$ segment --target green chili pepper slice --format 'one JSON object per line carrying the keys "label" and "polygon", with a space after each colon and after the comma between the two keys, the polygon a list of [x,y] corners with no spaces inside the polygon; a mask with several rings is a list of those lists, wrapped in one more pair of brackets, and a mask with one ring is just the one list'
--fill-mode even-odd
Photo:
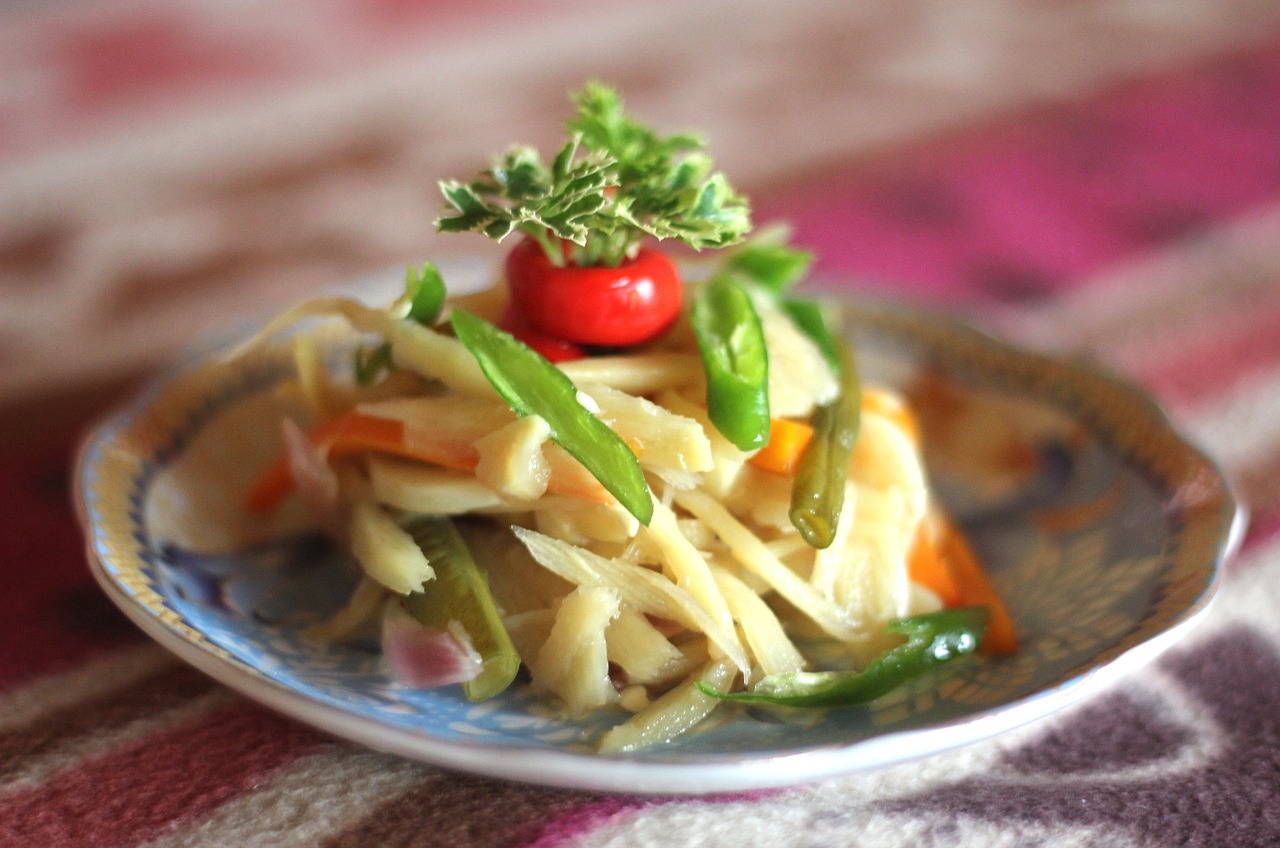
{"label": "green chili pepper slice", "polygon": [[450,320],[456,335],[476,359],[486,377],[505,401],[521,416],[537,414],[549,424],[552,438],[579,461],[641,523],[648,525],[653,513],[652,497],[637,457],[618,435],[579,401],[576,387],[564,373],[530,348],[486,321],[466,311],[454,309]]}
{"label": "green chili pepper slice", "polygon": [[427,262],[418,267],[407,267],[405,282],[405,294],[409,307],[406,317],[425,326],[430,326],[438,319],[443,309],[447,295],[445,284],[437,267],[433,263]]}
{"label": "green chili pepper slice", "polygon": [[[406,318],[426,326],[433,326],[443,310],[447,295],[445,284],[437,267],[433,263],[427,262],[418,267],[410,266],[406,269],[404,294],[401,299],[407,306]],[[366,352],[362,344],[356,348],[353,359],[354,376],[357,386],[368,387],[384,374],[389,373],[395,369],[391,343],[386,342]]]}
{"label": "green chili pepper slice", "polygon": [[699,347],[707,379],[706,397],[709,417],[719,432],[741,450],[748,451],[762,447],[767,441],[770,427],[768,388],[768,358],[762,324],[749,293],[727,275],[718,275],[707,282],[694,296],[691,312],[691,322]]}
{"label": "green chili pepper slice", "polygon": [[778,298],[805,277],[814,260],[813,252],[794,249],[766,237],[754,239],[743,244],[730,253],[725,263],[726,270],[745,276],[755,285]]}
{"label": "green chili pepper slice", "polygon": [[975,651],[985,631],[989,610],[986,606],[967,606],[892,621],[886,627],[886,632],[906,636],[905,642],[881,655],[860,672],[796,672],[763,677],[751,692],[726,693],[698,684],[704,694],[725,700],[781,706],[814,708],[855,706],[870,703],[910,680],[942,664]]}
{"label": "green chili pepper slice", "polygon": [[813,417],[814,434],[797,468],[793,485],[789,517],[806,541],[815,548],[826,548],[832,544],[843,503],[850,459],[861,424],[861,387],[855,361],[848,345],[843,343],[839,346],[841,365],[840,372],[841,392],[832,402],[819,408]]}
{"label": "green chili pepper slice", "polygon": [[425,584],[422,591],[409,594],[403,600],[404,608],[423,625],[443,630],[454,620],[463,626],[482,662],[482,669],[476,677],[462,685],[466,694],[471,701],[486,700],[504,691],[514,679],[519,669],[520,659],[491,594],[486,576],[474,560],[466,543],[451,520],[442,516],[416,518],[405,527],[424,553],[436,576]]}

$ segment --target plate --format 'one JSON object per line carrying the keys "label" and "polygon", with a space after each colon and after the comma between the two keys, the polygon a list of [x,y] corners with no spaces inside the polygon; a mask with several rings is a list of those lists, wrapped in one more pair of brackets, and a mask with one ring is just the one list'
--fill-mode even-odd
{"label": "plate", "polygon": [[559,787],[634,793],[709,793],[776,787],[886,766],[984,739],[1052,713],[1097,691],[1174,643],[1202,616],[1219,583],[1222,562],[1239,543],[1245,519],[1215,464],[1181,438],[1152,400],[1122,381],[1088,367],[1023,351],[947,318],[891,304],[842,304],[865,378],[908,392],[918,407],[932,485],[973,541],[1015,619],[1022,645],[1014,656],[976,659],[945,667],[865,707],[832,711],[797,724],[763,712],[732,708],[715,724],[655,750],[608,756],[592,751],[603,720],[567,721],[516,687],[490,702],[470,703],[457,687],[415,692],[389,680],[374,646],[323,647],[299,637],[300,625],[341,603],[349,578],[340,557],[325,549],[288,510],[269,524],[248,519],[239,507],[250,480],[278,454],[279,385],[291,368],[287,347],[269,345],[229,362],[214,349],[187,359],[97,428],[82,446],[75,485],[93,573],[109,597],[151,637],[208,675],[277,711],[359,744],[458,770]]}

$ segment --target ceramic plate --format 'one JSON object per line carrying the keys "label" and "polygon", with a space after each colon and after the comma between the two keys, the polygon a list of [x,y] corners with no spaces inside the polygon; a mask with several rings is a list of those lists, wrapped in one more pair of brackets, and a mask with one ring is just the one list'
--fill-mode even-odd
{"label": "ceramic plate", "polygon": [[701,793],[779,786],[898,763],[991,736],[1074,703],[1174,643],[1204,611],[1243,524],[1231,491],[1214,465],[1179,437],[1156,406],[1133,388],[1093,370],[1023,352],[950,320],[886,305],[844,306],[865,376],[910,393],[921,415],[926,457],[936,492],[970,535],[1004,597],[1021,635],[1021,649],[1013,656],[965,661],[913,682],[866,708],[832,711],[806,726],[780,722],[763,712],[728,711],[729,718],[655,750],[613,757],[592,752],[600,721],[568,722],[516,688],[489,702],[469,703],[458,687],[414,692],[390,681],[373,646],[323,647],[300,638],[300,626],[339,605],[351,584],[337,556],[285,516],[267,525],[247,519],[240,506],[248,481],[276,455],[280,394],[274,390],[291,368],[286,347],[266,347],[228,364],[213,354],[191,358],[97,429],[82,448],[77,494],[94,574],[110,597],[151,637],[219,681],[290,716],[359,743],[454,769],[555,786],[623,792]]}

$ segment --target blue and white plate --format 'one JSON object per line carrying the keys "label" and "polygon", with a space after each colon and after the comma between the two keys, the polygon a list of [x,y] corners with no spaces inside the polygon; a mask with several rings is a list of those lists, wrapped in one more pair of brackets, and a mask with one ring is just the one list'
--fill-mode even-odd
{"label": "blue and white plate", "polygon": [[492,701],[470,704],[459,688],[411,691],[388,678],[375,646],[324,647],[300,638],[301,627],[339,605],[352,580],[347,563],[308,533],[300,515],[287,510],[268,521],[247,516],[241,506],[249,483],[279,452],[276,421],[287,398],[277,389],[291,369],[288,349],[269,345],[228,363],[214,352],[190,359],[99,427],[81,449],[77,496],[95,576],[113,601],[155,640],[224,684],[299,720],[358,743],[454,769],[562,787],[642,793],[706,793],[780,786],[897,763],[989,737],[1062,708],[1097,690],[1172,644],[1203,614],[1218,584],[1221,566],[1242,535],[1243,517],[1220,470],[1178,435],[1152,401],[1120,381],[1080,366],[1027,353],[944,318],[894,307],[851,304],[844,309],[865,377],[907,391],[918,407],[930,472],[939,496],[968,532],[1012,613],[1022,642],[1017,654],[948,666],[866,707],[833,711],[802,725],[745,710],[670,744],[637,754],[599,755],[591,743],[618,715],[582,722],[565,720],[517,687]]}

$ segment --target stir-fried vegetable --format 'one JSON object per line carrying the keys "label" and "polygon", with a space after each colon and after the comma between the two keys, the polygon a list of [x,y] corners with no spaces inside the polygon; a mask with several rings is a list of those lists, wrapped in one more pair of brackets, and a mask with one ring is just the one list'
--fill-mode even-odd
{"label": "stir-fried vegetable", "polygon": [[999,655],[1013,653],[1017,648],[1017,638],[1011,616],[965,536],[950,520],[934,514],[933,521],[922,525],[907,565],[910,578],[933,591],[947,607],[982,605],[991,609],[990,619],[980,647],[984,653]]}
{"label": "stir-fried vegetable", "polygon": [[[442,312],[447,295],[445,284],[439,270],[433,263],[428,262],[416,267],[407,267],[405,278],[405,291],[392,310],[403,313],[403,317],[424,326],[430,326],[436,322]],[[395,369],[391,343],[385,342],[367,353],[362,345],[357,347],[354,358],[354,375],[358,386],[368,386],[375,382],[381,375]]]}
{"label": "stir-fried vegetable", "polygon": [[353,356],[353,370],[356,383],[362,387],[370,386],[381,377],[395,368],[391,345],[385,342],[371,350],[366,351],[363,345],[358,345]]}
{"label": "stir-fried vegetable", "polygon": [[861,417],[861,387],[851,351],[845,346],[842,357],[841,392],[834,401],[819,408],[814,417],[814,434],[798,465],[792,492],[790,519],[808,543],[817,549],[831,546],[844,501],[850,459],[858,433]]}
{"label": "stir-fried vegetable", "polygon": [[446,288],[441,274],[433,263],[428,262],[416,267],[411,266],[406,270],[405,291],[402,300],[407,308],[404,316],[425,326],[429,326],[435,323],[442,313],[447,295]]}
{"label": "stir-fried vegetable", "polygon": [[941,664],[973,652],[981,640],[989,613],[988,608],[970,606],[892,621],[886,627],[886,632],[907,637],[906,641],[882,655],[861,671],[795,672],[764,677],[750,692],[730,693],[699,683],[699,688],[705,694],[725,700],[793,707],[844,707],[870,703],[908,681]]}
{"label": "stir-fried vegetable", "polygon": [[[325,451],[326,460],[365,451],[372,451],[415,458],[446,465],[450,464],[448,455],[434,452],[427,453],[417,449],[404,438],[404,427],[402,422],[369,416],[353,410],[327,422],[311,432],[307,437],[312,445]],[[294,488],[294,482],[287,459],[282,457],[261,476],[250,491],[247,504],[254,513],[270,513]]]}
{"label": "stir-fried vegetable", "polygon": [[628,511],[644,524],[648,524],[653,514],[653,502],[638,459],[617,434],[583,405],[576,387],[562,372],[530,348],[487,322],[464,310],[453,310],[450,321],[458,337],[475,357],[484,373],[498,392],[519,415],[540,415],[551,427],[551,438],[581,462]]}
{"label": "stir-fried vegetable", "polygon": [[757,452],[748,460],[751,465],[777,474],[790,475],[795,472],[813,436],[813,427],[805,423],[783,418],[775,418],[771,421],[769,437],[766,445]]}
{"label": "stir-fried vegetable", "polygon": [[451,622],[457,622],[464,630],[481,661],[480,673],[463,685],[470,700],[483,700],[497,695],[509,686],[519,669],[520,660],[491,595],[487,580],[452,521],[444,517],[423,517],[412,522],[406,528],[426,556],[436,575],[419,591],[405,596],[402,601],[406,610],[423,625],[439,630],[447,630]]}
{"label": "stir-fried vegetable", "polygon": [[775,228],[754,237],[733,250],[725,260],[724,271],[747,280],[775,297],[780,297],[806,276],[814,258],[813,253],[789,247],[785,242],[785,231]]}
{"label": "stir-fried vegetable", "polygon": [[718,276],[709,281],[697,294],[692,307],[691,321],[707,375],[707,411],[716,429],[738,448],[745,451],[762,447],[768,439],[770,427],[770,412],[768,390],[768,356],[761,322],[748,292],[727,276]]}
{"label": "stir-fried vegetable", "polygon": [[[895,392],[862,387],[851,350],[819,303],[790,295],[815,259],[775,229],[739,245],[751,227],[747,204],[712,167],[695,136],[661,136],[625,115],[616,90],[591,84],[577,94],[565,144],[548,164],[532,148],[514,147],[471,183],[441,183],[448,208],[436,224],[441,231],[520,237],[505,263],[505,288],[457,300],[447,312],[444,279],[431,263],[407,269],[403,294],[384,309],[323,297],[286,311],[248,344],[305,319],[339,317],[376,346],[355,352],[355,387],[331,378],[313,336],[294,341],[297,382],[279,397],[303,400],[320,425],[307,434],[285,422],[285,454],[249,492],[249,508],[265,514],[294,490],[316,524],[345,546],[364,575],[348,606],[311,632],[340,639],[368,628],[380,612],[384,654],[397,680],[425,688],[461,683],[474,701],[506,690],[524,663],[531,692],[553,698],[571,716],[614,705],[635,713],[599,740],[603,751],[625,751],[666,741],[699,725],[723,699],[803,708],[860,705],[976,647],[995,654],[1014,649],[1012,623],[963,538],[931,502],[915,419]],[[694,249],[729,246],[684,310],[677,266],[645,239],[674,239]],[[803,671],[834,654],[859,671]],[[484,568],[473,559],[460,530],[484,542]],[[882,627],[903,642],[875,658],[886,641],[870,638]]]}
{"label": "stir-fried vegetable", "polygon": [[774,299],[802,332],[815,342],[834,372],[838,373],[841,367],[839,353],[824,310],[817,301],[788,295],[789,291],[806,276],[814,260],[814,255],[810,252],[793,248],[786,243],[786,232],[778,228],[773,228],[734,249],[724,262],[724,272]]}
{"label": "stir-fried vegetable", "polygon": [[838,345],[832,333],[823,307],[816,301],[798,298],[786,298],[781,301],[781,306],[798,328],[815,343],[834,372],[839,374],[842,367]]}

